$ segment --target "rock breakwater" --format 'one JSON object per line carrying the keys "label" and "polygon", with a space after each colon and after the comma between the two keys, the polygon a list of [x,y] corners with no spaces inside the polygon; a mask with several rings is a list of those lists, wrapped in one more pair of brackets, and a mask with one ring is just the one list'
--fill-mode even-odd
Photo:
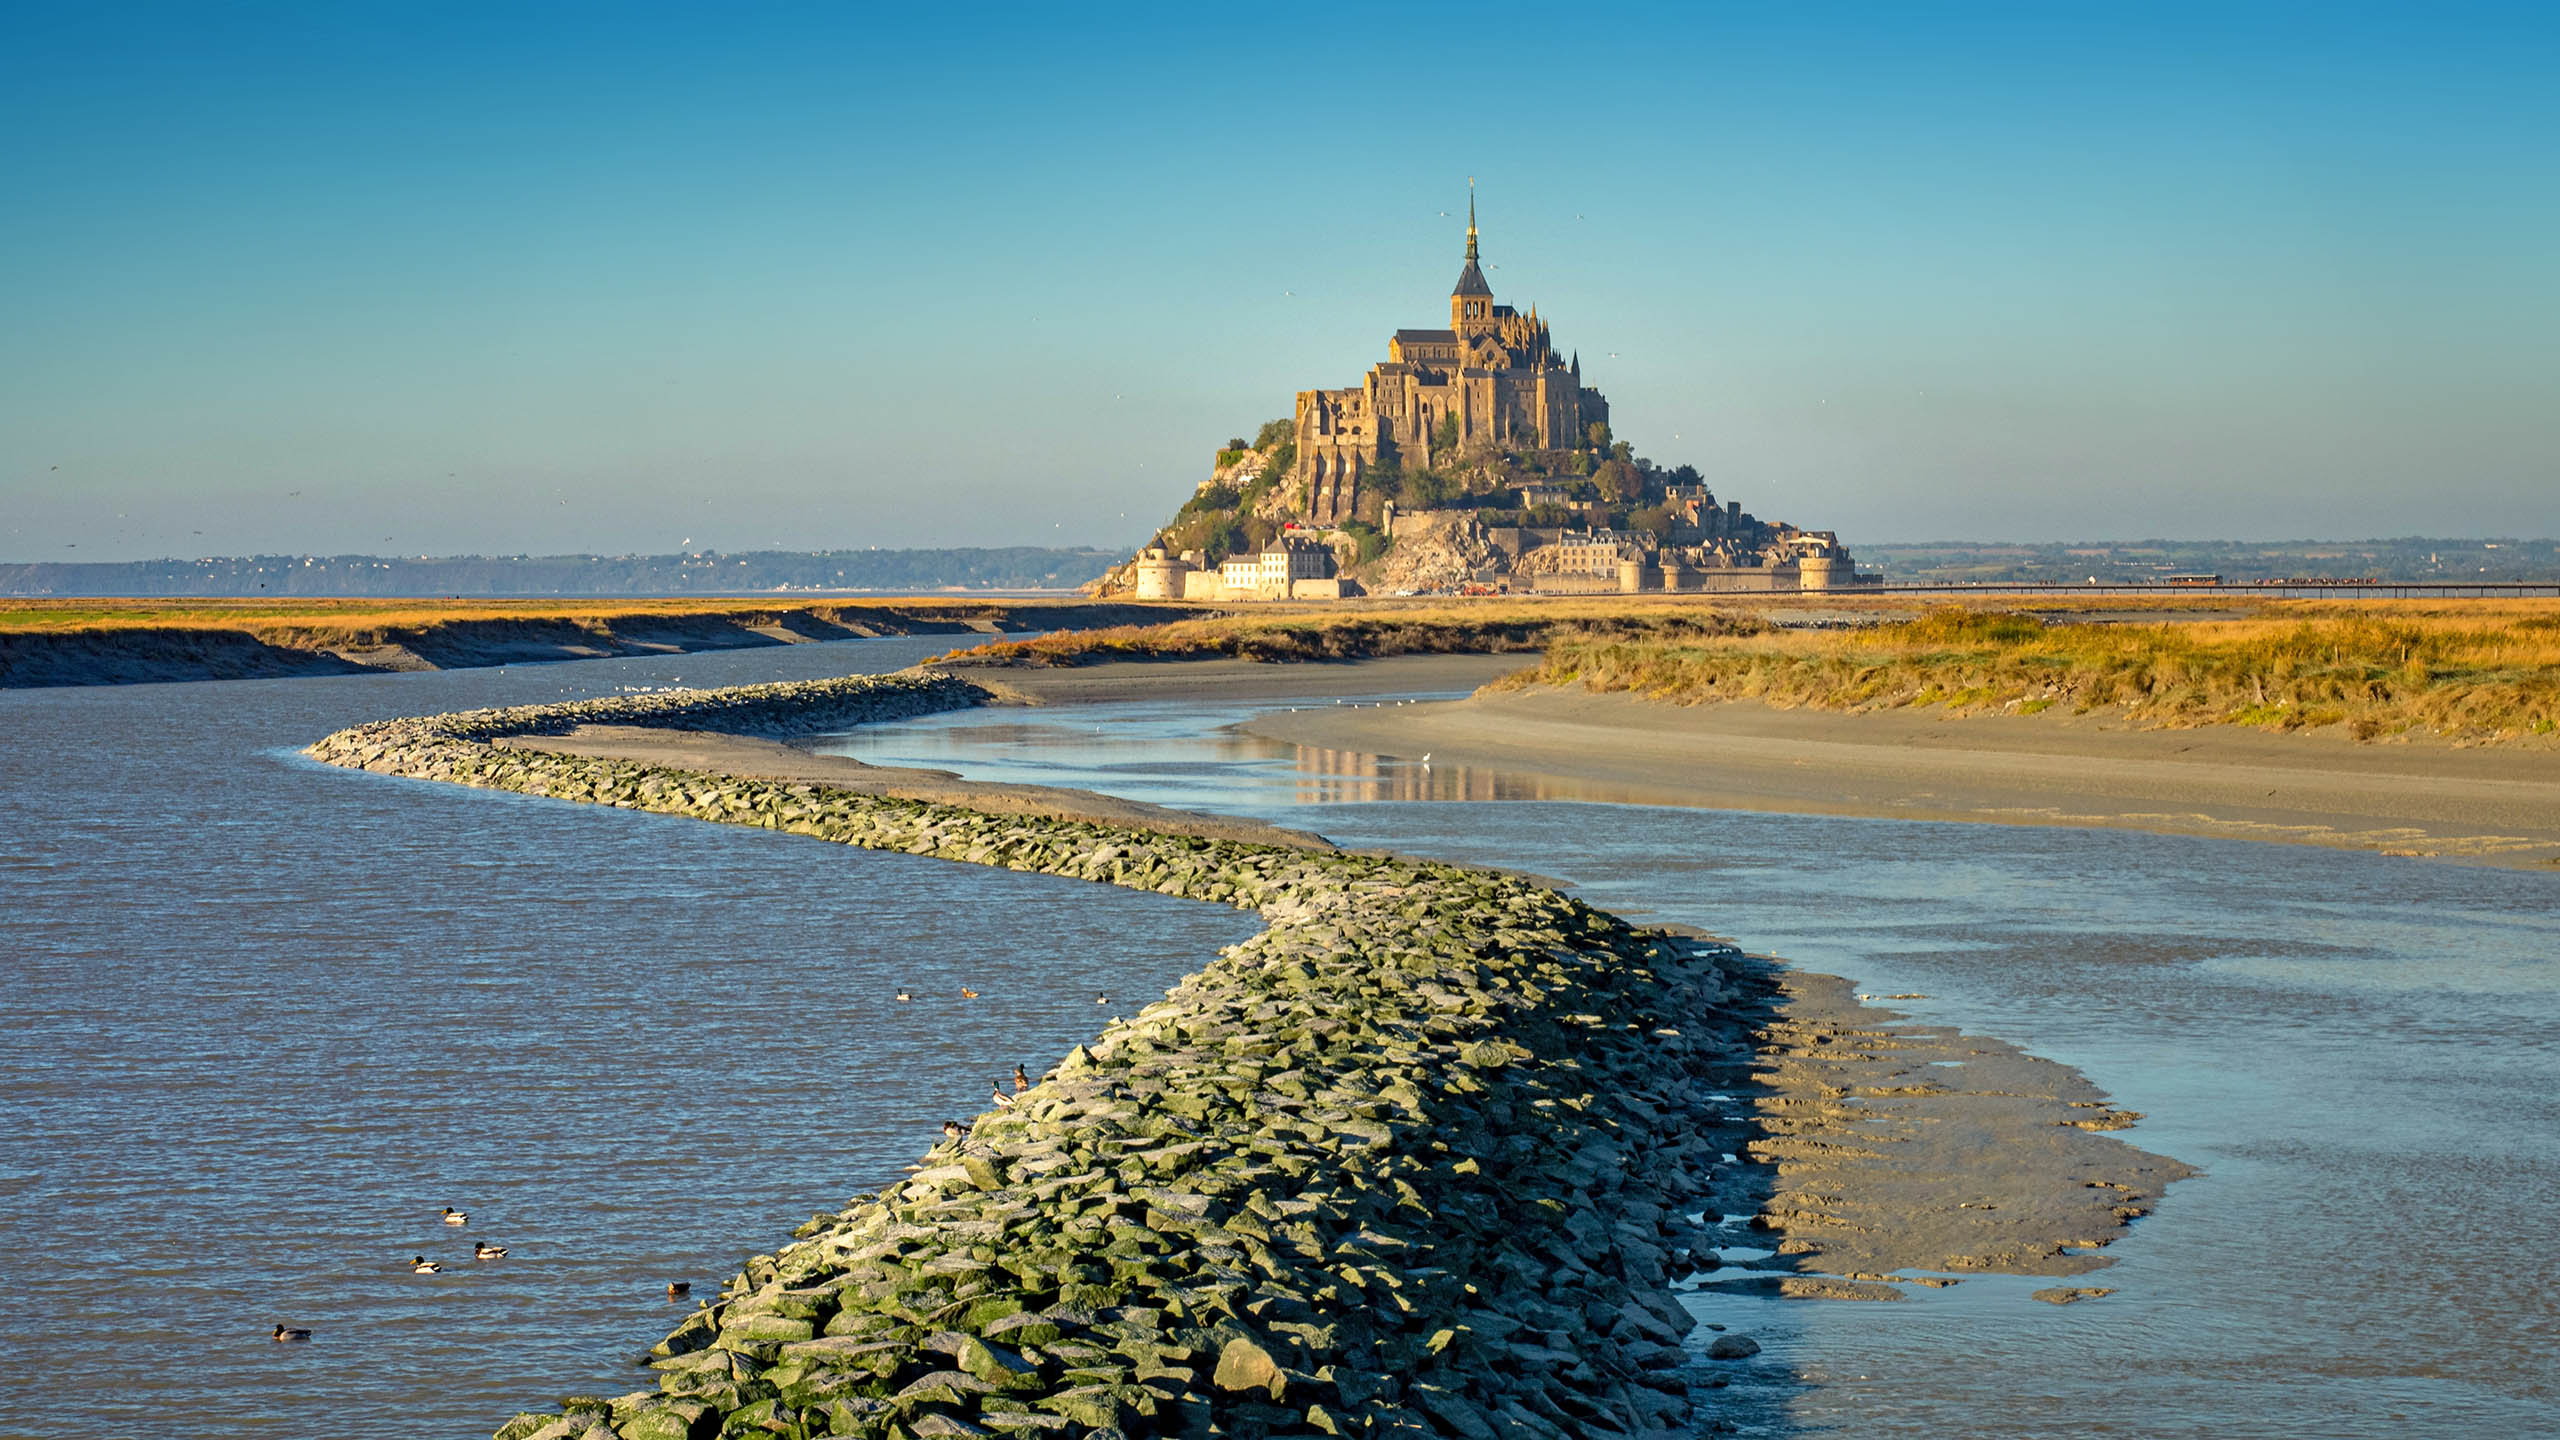
{"label": "rock breakwater", "polygon": [[1728,947],[1646,931],[1517,876],[1386,856],[1292,849],[668,769],[630,761],[495,747],[492,740],[606,722],[793,734],[971,704],[984,693],[950,677],[898,676],[637,697],[386,722],[328,736],[309,752],[333,764],[781,829],[850,844],[1113,883],[1257,910],[1268,927],[1062,1061],[1027,1092],[927,1154],[914,1176],[801,1227],[789,1245],[757,1257],[651,1353],[656,1384],[616,1398],[576,1397],[503,1426],[498,1440],[664,1440],[771,1435],[1086,1437],[1201,1436],[1618,1437],[1690,1427],[1689,1318],[1665,1285],[1709,1240],[1681,1217],[1722,1178],[1719,1090],[1748,1082],[1754,972]]}

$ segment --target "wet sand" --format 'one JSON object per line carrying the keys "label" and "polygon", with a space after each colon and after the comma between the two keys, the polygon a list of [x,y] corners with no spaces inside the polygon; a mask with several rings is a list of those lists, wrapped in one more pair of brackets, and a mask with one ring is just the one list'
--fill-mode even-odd
{"label": "wet sand", "polygon": [[1396,693],[1471,692],[1495,679],[1537,663],[1535,653],[1406,655],[1358,661],[1270,663],[1244,660],[1128,661],[1066,667],[935,664],[924,668],[957,675],[991,691],[1009,703],[1047,705],[1185,701],[1208,705],[1270,701],[1315,701]]}
{"label": "wet sand", "polygon": [[[1755,960],[1762,1000],[1742,1015],[1684,1017],[1682,1023],[1737,1022],[1726,1124],[1710,1135],[1744,1159],[1704,1202],[1717,1247],[1774,1252],[1722,1266],[1701,1277],[1701,1287],[1810,1299],[1897,1300],[1913,1286],[1945,1287],[1972,1273],[2073,1277],[2112,1263],[2099,1253],[2192,1169],[2104,1134],[2135,1123],[2076,1071],[1993,1039],[1867,1007],[1842,979]],[[964,780],[946,771],[871,765],[762,738],[627,726],[586,725],[561,736],[517,736],[495,742],[503,747],[638,761],[717,776],[781,780],[1013,814],[1060,816],[1194,835],[1320,848],[1328,843],[1306,832],[1149,805],[1089,791]],[[1312,699],[1401,688],[1452,688],[1484,670],[1483,657],[1412,657],[1347,666],[1276,666],[1239,662],[1033,672],[1046,694],[1017,693],[1018,704],[1166,697],[1166,680],[1212,677],[1225,699]],[[2104,1286],[2066,1286],[2046,1293],[2058,1303],[2110,1293]],[[1308,714],[1378,716],[1402,712],[1326,707]]]}
{"label": "wet sand", "polygon": [[1748,702],[1682,707],[1625,696],[1544,690],[1482,694],[1462,701],[1381,708],[1320,707],[1259,717],[1242,728],[1258,736],[1319,748],[1379,754],[1546,780],[1541,797],[2005,824],[2096,826],[2357,849],[2520,868],[2560,865],[2560,750],[2405,743],[2358,744],[2339,734],[2283,735],[2233,729],[2132,730],[2087,717],[1952,717],[1926,712],[1841,713],[1776,709]]}
{"label": "wet sand", "polygon": [[[1903,1299],[1905,1283],[1943,1289],[1970,1272],[2071,1278],[2113,1263],[2100,1253],[2193,1168],[2109,1137],[2137,1123],[2077,1071],[1993,1038],[1917,1022],[1865,1003],[1845,980],[1770,964],[1771,1011],[1755,1033],[1750,1125],[1744,1154],[1769,1168],[1758,1212],[1740,1246],[1776,1249],[1775,1255],[1714,1272],[1701,1288],[1837,1299]],[[2060,1287],[2042,1298],[2093,1298],[2106,1288]]]}

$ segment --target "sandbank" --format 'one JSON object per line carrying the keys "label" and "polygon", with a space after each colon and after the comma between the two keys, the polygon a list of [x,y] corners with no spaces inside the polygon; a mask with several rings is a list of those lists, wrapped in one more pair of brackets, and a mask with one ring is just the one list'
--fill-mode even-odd
{"label": "sandbank", "polygon": [[1204,705],[1398,694],[1471,692],[1502,676],[1537,663],[1536,653],[1502,654],[1415,654],[1354,661],[1138,660],[1056,667],[937,662],[923,668],[955,675],[996,694],[1003,703],[1050,705],[1180,701]]}
{"label": "sandbank", "polygon": [[2280,734],[2234,728],[2137,730],[2096,717],[1949,716],[1935,711],[1833,712],[1777,709],[1748,701],[1685,707],[1622,695],[1550,689],[1480,694],[1466,700],[1382,707],[1323,706],[1261,716],[1242,727],[1249,733],[1312,748],[1432,761],[1431,768],[1397,767],[1411,799],[1565,799],[2004,824],[2095,826],[2356,849],[2519,868],[2560,865],[2560,750],[2355,742],[2338,733]]}

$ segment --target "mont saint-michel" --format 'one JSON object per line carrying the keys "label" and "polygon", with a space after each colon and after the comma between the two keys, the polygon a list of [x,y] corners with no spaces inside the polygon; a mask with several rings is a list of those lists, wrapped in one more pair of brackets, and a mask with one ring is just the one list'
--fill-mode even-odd
{"label": "mont saint-michel", "polygon": [[1538,308],[1498,303],[1484,270],[1472,194],[1462,266],[1448,296],[1446,328],[1397,328],[1358,385],[1299,390],[1291,415],[1220,447],[1208,477],[1140,555],[1106,577],[1100,589],[1151,600],[1335,599],[1366,592],[1483,594],[1831,590],[1865,582],[1833,533],[1760,519],[1725,499],[1694,465],[1659,466],[1613,433],[1608,399],[1586,380],[1578,351],[1560,349]]}

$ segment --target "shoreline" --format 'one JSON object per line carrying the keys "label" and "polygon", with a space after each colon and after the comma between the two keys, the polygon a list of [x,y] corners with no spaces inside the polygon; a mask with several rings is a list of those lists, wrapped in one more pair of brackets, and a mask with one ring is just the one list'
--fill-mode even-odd
{"label": "shoreline", "polygon": [[[801,1228],[794,1244],[758,1258],[654,1352],[660,1387],[519,1416],[501,1440],[695,1436],[743,1418],[857,1434],[1193,1435],[1214,1421],[1237,1436],[1344,1427],[1611,1437],[1680,1427],[1716,1383],[1691,1391],[1690,1320],[1668,1283],[1711,1262],[1722,1231],[1679,1218],[1709,1201],[1754,1211],[1789,1165],[1719,1159],[1738,1132],[1731,1102],[1756,1085],[1783,1097],[1762,1060],[1806,1038],[1883,1050],[1866,1012],[1785,1006],[1770,968],[1727,946],[1636,927],[1519,876],[1434,862],[1281,845],[900,796],[886,787],[949,783],[917,771],[863,790],[784,745],[732,746],[982,703],[987,692],[948,677],[909,674],[521,707],[361,726],[315,743],[314,758],[351,768],[753,825],[849,844],[1113,883],[1258,910],[1269,927],[1070,1055],[1039,1085],[932,1152],[912,1179]],[[2108,1183],[2112,1212],[2024,1207],[1982,1269],[2067,1276],[2106,1262],[2057,1253],[2104,1246],[2183,1169],[2028,1104],[1983,1131],[2061,1143],[2068,1175],[1969,1152],[1966,1186]],[[1811,1092],[1906,1094],[1894,1074],[1828,1074]],[[2062,1066],[2048,1104],[2084,1110],[2096,1092]],[[751,779],[663,761],[727,758],[777,772]],[[1812,1234],[1834,1218],[1772,1207],[1772,1224]],[[1822,1247],[1809,1239],[1766,1268],[1781,1279]]]}
{"label": "shoreline", "polygon": [[1836,712],[1777,709],[1749,701],[1683,707],[1620,694],[1531,689],[1386,708],[1315,707],[1258,717],[1240,727],[1246,734],[1308,747],[1393,757],[1432,757],[1430,777],[1415,773],[1412,799],[1459,798],[1507,787],[1510,798],[1571,799],[1934,821],[2099,827],[2362,850],[2508,868],[2544,869],[2560,863],[2560,752],[2352,742],[2343,737],[2273,735],[2227,727],[2169,730],[2110,729],[2102,718],[1949,716],[1925,711]]}
{"label": "shoreline", "polygon": [[[774,646],[900,635],[1000,636],[1027,632],[1162,623],[1189,615],[1187,608],[1135,603],[923,597],[915,599],[764,604],[752,602],[420,601],[406,607],[432,613],[375,619],[360,602],[345,602],[336,614],[322,601],[303,608],[233,606],[241,617],[217,623],[93,623],[50,628],[0,629],[0,689],[410,672]],[[116,602],[69,602],[84,614]],[[164,608],[182,611],[188,602],[168,601]]]}

